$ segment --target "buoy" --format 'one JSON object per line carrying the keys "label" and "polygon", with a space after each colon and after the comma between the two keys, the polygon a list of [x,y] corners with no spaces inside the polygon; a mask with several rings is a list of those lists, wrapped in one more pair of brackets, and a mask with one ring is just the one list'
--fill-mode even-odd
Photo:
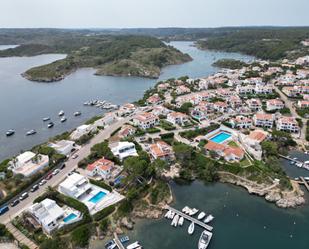
{"label": "buoy", "polygon": [[291,238],[294,236],[291,234],[290,237]]}
{"label": "buoy", "polygon": [[264,226],[264,229],[266,229],[266,226]]}

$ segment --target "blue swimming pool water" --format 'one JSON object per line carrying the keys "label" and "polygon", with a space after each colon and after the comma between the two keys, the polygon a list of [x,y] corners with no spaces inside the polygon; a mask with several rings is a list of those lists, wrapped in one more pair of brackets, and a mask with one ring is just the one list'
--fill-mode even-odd
{"label": "blue swimming pool water", "polygon": [[99,192],[90,199],[89,198],[89,202],[91,202],[95,204],[101,200],[101,199],[105,197],[106,193],[105,193],[101,191]]}
{"label": "blue swimming pool water", "polygon": [[220,133],[210,139],[212,141],[216,143],[221,143],[225,141],[226,140],[231,137],[231,135],[227,133],[223,132],[220,132]]}
{"label": "blue swimming pool water", "polygon": [[64,222],[68,222],[76,218],[78,216],[76,214],[72,213],[70,215],[66,216],[63,220]]}

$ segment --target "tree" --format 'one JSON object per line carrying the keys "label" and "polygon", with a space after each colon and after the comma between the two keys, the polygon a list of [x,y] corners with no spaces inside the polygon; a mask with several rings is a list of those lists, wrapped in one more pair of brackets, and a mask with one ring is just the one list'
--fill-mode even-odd
{"label": "tree", "polygon": [[155,171],[157,176],[161,175],[164,170],[167,166],[167,165],[166,161],[164,161],[160,159],[157,159],[152,162],[152,167],[153,167]]}
{"label": "tree", "polygon": [[266,157],[267,156],[278,156],[278,147],[276,143],[269,141],[265,141],[260,145],[262,145],[262,149]]}
{"label": "tree", "polygon": [[179,107],[178,111],[184,113],[189,114],[190,110],[190,108],[194,107],[193,106],[191,102],[187,102],[183,104],[182,104],[180,108]]}
{"label": "tree", "polygon": [[71,234],[71,240],[74,246],[77,247],[84,247],[88,246],[90,237],[91,235],[90,226],[87,224],[76,228]]}

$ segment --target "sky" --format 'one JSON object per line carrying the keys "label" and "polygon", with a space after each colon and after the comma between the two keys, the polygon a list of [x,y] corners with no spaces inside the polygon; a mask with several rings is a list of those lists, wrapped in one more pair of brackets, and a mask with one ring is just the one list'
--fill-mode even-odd
{"label": "sky", "polygon": [[211,27],[234,26],[309,26],[309,0],[193,0],[0,0],[0,28],[87,28],[125,28],[148,27]]}

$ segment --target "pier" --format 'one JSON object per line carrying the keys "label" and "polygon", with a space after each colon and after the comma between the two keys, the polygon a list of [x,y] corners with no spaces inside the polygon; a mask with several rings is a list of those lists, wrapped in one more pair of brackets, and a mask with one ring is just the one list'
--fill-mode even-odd
{"label": "pier", "polygon": [[114,233],[114,241],[119,249],[125,249],[125,248],[119,239],[118,235],[116,234],[118,233]]}
{"label": "pier", "polygon": [[184,212],[178,211],[178,210],[167,205],[164,209],[173,211],[175,213],[192,222],[209,231],[212,231],[213,229],[213,227],[206,224],[201,221],[190,216],[183,213]]}
{"label": "pier", "polygon": [[297,160],[294,159],[290,157],[279,154],[279,157],[283,158],[289,161],[296,163],[302,163],[303,165],[304,162]]}
{"label": "pier", "polygon": [[299,177],[302,183],[302,185],[303,183],[308,191],[309,191],[309,186],[308,182],[303,178],[305,177]]}

